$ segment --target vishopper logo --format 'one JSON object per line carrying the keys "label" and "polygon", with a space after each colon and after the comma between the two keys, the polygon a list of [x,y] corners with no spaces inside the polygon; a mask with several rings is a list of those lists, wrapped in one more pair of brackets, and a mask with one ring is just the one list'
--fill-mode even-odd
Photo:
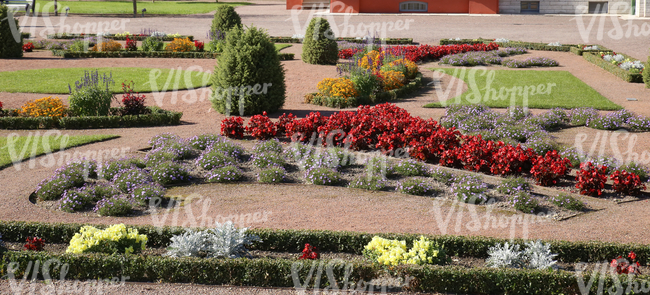
{"label": "vishopper logo", "polygon": [[[41,264],[40,260],[28,262],[24,270],[18,262],[9,262],[7,265],[6,275],[2,278],[8,280],[11,291],[15,294],[88,294],[95,292],[102,295],[105,291],[115,291],[124,285],[129,276],[112,277],[111,279],[100,279],[85,281],[76,280],[72,281],[65,279],[70,268],[68,263],[62,263],[59,259],[53,258],[45,261]],[[41,284],[35,281],[41,277],[48,284]],[[16,279],[16,273],[22,274],[22,279]],[[58,281],[51,276],[58,273]],[[30,281],[26,280],[31,277]]]}
{"label": "vishopper logo", "polygon": [[199,76],[201,79],[201,85],[207,85],[211,78],[211,71],[206,71],[200,66],[193,65],[184,70],[182,66],[170,70],[163,85],[159,85],[157,81],[162,76],[162,70],[158,69],[151,70],[149,74],[149,81],[145,82],[144,85],[150,85],[153,97],[156,103],[160,108],[164,106],[166,93],[170,93],[169,103],[173,105],[177,104],[179,96],[178,93],[183,81],[187,91],[180,99],[185,103],[192,104],[198,102],[202,102],[206,100],[211,100],[212,92],[209,87],[202,87],[195,89],[193,86],[193,76]]}
{"label": "vishopper logo", "polygon": [[[575,12],[577,16],[571,19],[576,21],[579,33],[582,40],[585,44],[590,44],[594,35],[597,41],[603,41],[606,36],[612,40],[618,40],[650,36],[650,23],[644,22],[640,25],[629,18],[625,23],[616,13],[626,13],[631,10],[631,6],[626,2],[610,2],[609,10],[606,6],[599,4],[596,7],[596,14],[585,16],[588,11],[588,6],[582,5],[577,6]],[[606,32],[606,26],[614,26]],[[597,29],[594,33],[596,23],[598,23]],[[604,14],[609,11],[610,14]]]}
{"label": "vishopper logo", "polygon": [[[355,266],[351,263],[346,263],[342,260],[331,260],[328,262],[315,260],[311,264],[309,271],[304,278],[304,282],[301,278],[301,271],[308,263],[298,262],[294,262],[291,267],[291,276],[294,284],[294,288],[302,295],[306,294],[308,288],[313,288],[314,294],[321,294],[333,292],[337,294],[340,292],[368,292],[374,295],[376,290],[378,294],[387,294],[389,288],[393,289],[397,288],[408,287],[413,278],[407,275],[404,279],[398,278],[399,283],[390,287],[387,283],[379,284],[373,284],[372,282],[360,281],[356,282],[350,279]],[[322,279],[324,273],[326,277],[326,281]],[[320,284],[327,285],[327,287],[322,288]]]}
{"label": "vishopper logo", "polygon": [[[585,146],[590,137],[587,133],[578,133],[575,138],[574,147],[582,163],[588,159],[595,159],[608,155],[612,155],[615,160],[620,164],[635,162],[639,164],[650,165],[650,152],[644,150],[640,153],[635,150],[636,145],[638,138],[637,134],[630,133],[625,130],[612,131],[614,132],[602,131],[598,132],[593,136],[593,141],[589,147],[588,152]],[[623,152],[621,149],[623,146]]]}
{"label": "vishopper logo", "polygon": [[[56,166],[61,166],[72,161],[84,159],[87,160],[95,160],[100,163],[107,159],[115,159],[125,157],[126,153],[130,151],[130,147],[95,150],[88,150],[84,152],[77,150],[73,153],[67,151],[70,135],[64,134],[58,130],[50,130],[45,132],[41,135],[41,131],[29,132],[27,136],[21,136],[17,133],[12,133],[7,136],[7,142],[5,146],[0,149],[7,149],[14,168],[19,172],[23,167],[23,162],[28,159],[27,167],[32,170],[37,166],[48,168]],[[58,152],[51,149],[50,140],[59,141],[60,150]],[[44,155],[37,162],[36,158],[36,154],[40,149]]]}
{"label": "vishopper logo", "polygon": [[[589,280],[585,282],[585,277],[583,274],[588,267],[588,263],[577,263],[575,267],[578,286],[582,295],[594,294],[599,295],[610,294],[614,295],[631,294],[647,294],[650,290],[650,281],[646,280],[636,280],[634,274],[627,274],[627,281],[622,281],[619,275],[615,273],[614,269],[608,262],[601,262],[595,264],[594,268],[589,275]],[[606,280],[609,286],[609,288],[606,287]],[[607,280],[611,277],[611,281]],[[597,285],[593,285],[597,282]]]}
{"label": "vishopper logo", "polygon": [[[507,87],[502,86],[497,89],[493,84],[496,79],[497,71],[482,67],[475,67],[469,70],[465,68],[455,68],[450,81],[447,86],[443,88],[441,81],[447,74],[442,71],[433,71],[433,81],[428,85],[434,85],[437,97],[442,106],[444,107],[454,103],[458,104],[461,103],[461,98],[464,88],[462,81],[467,81],[467,85],[469,93],[465,96],[465,100],[472,104],[486,103],[490,101],[509,100],[511,106],[521,105],[527,110],[529,97],[536,95],[550,95],[553,88],[557,86],[555,83],[548,83],[544,84]],[[485,86],[481,87],[477,81],[478,77],[485,77]],[[451,99],[453,92],[455,99]]]}
{"label": "vishopper logo", "polygon": [[[360,21],[356,26],[349,23],[354,13],[353,8],[340,1],[332,1],[329,6],[331,11],[337,11],[345,14],[342,23],[337,23],[333,15],[329,14],[325,16],[332,30],[326,33],[326,37],[330,39],[337,37],[362,37],[372,33],[374,37],[386,38],[388,32],[406,31],[410,29],[410,23],[414,23],[415,19],[407,19],[394,21],[374,22],[365,23]],[[308,9],[309,13],[307,17],[307,21],[301,25],[300,18],[305,10],[300,6],[294,6],[291,10],[291,17],[285,20],[292,20],[295,34],[304,36],[307,28],[312,18],[327,8],[323,3],[313,9]]]}
{"label": "vishopper logo", "polygon": [[[269,211],[262,211],[222,215],[212,213],[219,210],[219,206],[213,203],[212,197],[206,197],[195,193],[188,196],[172,195],[170,199],[178,201],[168,201],[165,209],[162,205],[164,200],[161,198],[152,198],[149,203],[149,213],[151,214],[152,222],[160,235],[164,226],[201,227],[212,227],[218,224],[223,224],[229,221],[238,227],[243,228],[255,223],[260,223],[268,221],[273,212]],[[178,206],[181,201],[183,202],[182,206]],[[182,221],[178,220],[182,217]]]}

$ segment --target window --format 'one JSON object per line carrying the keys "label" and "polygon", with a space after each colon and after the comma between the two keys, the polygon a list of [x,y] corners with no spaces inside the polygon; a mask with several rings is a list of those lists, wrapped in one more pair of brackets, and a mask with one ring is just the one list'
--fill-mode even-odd
{"label": "window", "polygon": [[588,13],[591,14],[607,14],[608,12],[608,2],[589,2],[588,5]]}
{"label": "window", "polygon": [[521,13],[539,13],[539,1],[521,1]]}
{"label": "window", "polygon": [[400,3],[400,11],[409,12],[427,12],[428,10],[427,3],[421,2],[415,2],[409,1],[411,2],[404,2]]}

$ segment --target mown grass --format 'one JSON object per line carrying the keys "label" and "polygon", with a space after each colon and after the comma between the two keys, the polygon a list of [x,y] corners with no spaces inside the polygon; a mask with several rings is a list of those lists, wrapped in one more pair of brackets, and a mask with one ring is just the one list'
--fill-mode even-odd
{"label": "mown grass", "polygon": [[[209,13],[215,11],[219,6],[224,5],[238,6],[245,5],[250,5],[253,3],[239,2],[217,3],[213,1],[211,2],[163,1],[150,2],[152,1],[142,2],[138,1],[137,6],[138,16],[144,7],[146,10],[145,14],[178,15],[185,15]],[[57,7],[60,13],[65,13],[65,8],[70,7],[69,14],[95,14],[99,15],[106,14],[133,14],[133,5],[132,1],[58,1]],[[41,13],[45,11],[53,16],[54,10],[54,1],[48,1],[46,2],[37,2],[36,10]],[[166,32],[170,34],[176,32]]]}

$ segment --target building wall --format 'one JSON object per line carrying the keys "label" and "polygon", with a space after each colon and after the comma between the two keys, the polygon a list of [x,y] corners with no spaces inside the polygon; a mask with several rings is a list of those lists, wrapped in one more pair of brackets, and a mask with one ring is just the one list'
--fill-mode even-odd
{"label": "building wall", "polygon": [[[428,13],[462,13],[485,14],[494,14],[498,13],[499,0],[457,0],[453,1],[445,0],[414,0],[414,1],[427,3]],[[400,13],[400,3],[410,1],[410,0],[340,0],[336,1],[332,1],[330,7],[332,12],[342,12],[349,9],[354,12],[367,13]]]}
{"label": "building wall", "polygon": [[[589,1],[563,0],[539,0],[540,4],[540,14],[573,14],[580,13],[580,10],[577,10],[579,5],[588,6]],[[597,0],[593,2],[608,2],[609,14],[630,14],[631,4],[631,0],[614,0],[606,1]],[[510,14],[519,14],[521,6],[520,4],[521,0],[500,0],[499,7],[499,13]]]}

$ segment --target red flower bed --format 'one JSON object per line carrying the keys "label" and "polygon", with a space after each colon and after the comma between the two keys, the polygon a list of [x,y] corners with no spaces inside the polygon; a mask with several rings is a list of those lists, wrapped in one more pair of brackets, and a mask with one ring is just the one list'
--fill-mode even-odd
{"label": "red flower bed", "polygon": [[595,196],[600,196],[607,180],[607,166],[600,166],[596,167],[590,162],[580,164],[580,169],[577,173],[578,178],[578,182],[575,186],[580,189],[580,193],[584,195]]}
{"label": "red flower bed", "polygon": [[261,140],[267,140],[272,138],[276,136],[276,126],[268,117],[266,111],[261,115],[254,115],[250,120],[247,127],[244,129],[248,132],[255,138]]}
{"label": "red flower bed", "polygon": [[222,120],[221,125],[221,135],[231,138],[239,139],[243,138],[245,128],[244,130],[243,119],[240,117],[229,117]]}
{"label": "red flower bed", "polygon": [[[381,47],[380,51],[388,52],[395,56],[403,56],[407,59],[416,62],[424,60],[435,60],[447,55],[472,51],[487,51],[496,50],[500,47],[496,43],[484,44],[481,43],[472,45],[468,44],[456,45],[445,45],[439,46],[423,45],[415,46],[417,45]],[[363,50],[358,48],[347,48],[339,51],[339,58],[348,59]]]}
{"label": "red flower bed", "polygon": [[285,134],[286,132],[286,127],[296,119],[296,116],[290,113],[290,114],[283,113],[278,119],[276,123],[277,134]]}
{"label": "red flower bed", "polygon": [[556,184],[558,179],[568,173],[570,165],[571,165],[569,159],[563,158],[555,151],[550,151],[544,156],[537,156],[537,158],[532,161],[533,166],[531,169],[531,173],[537,184],[544,186],[550,186]]}
{"label": "red flower bed", "polygon": [[463,143],[455,149],[454,155],[463,167],[464,169],[477,172],[482,171],[487,172],[492,163],[492,158],[495,151],[503,145],[503,142],[496,143],[492,141],[487,141],[483,140],[481,135],[474,136],[463,136]]}
{"label": "red flower bed", "polygon": [[490,173],[498,175],[506,175],[515,174],[530,173],[532,166],[532,160],[537,158],[537,154],[533,150],[529,148],[525,150],[518,144],[516,147],[511,145],[505,145],[499,148],[493,155],[492,163],[490,169]]}
{"label": "red flower bed", "polygon": [[610,178],[614,183],[613,189],[617,192],[628,195],[638,195],[642,189],[646,189],[646,185],[641,182],[640,178],[637,174],[624,171],[620,171],[616,170],[610,177]]}

